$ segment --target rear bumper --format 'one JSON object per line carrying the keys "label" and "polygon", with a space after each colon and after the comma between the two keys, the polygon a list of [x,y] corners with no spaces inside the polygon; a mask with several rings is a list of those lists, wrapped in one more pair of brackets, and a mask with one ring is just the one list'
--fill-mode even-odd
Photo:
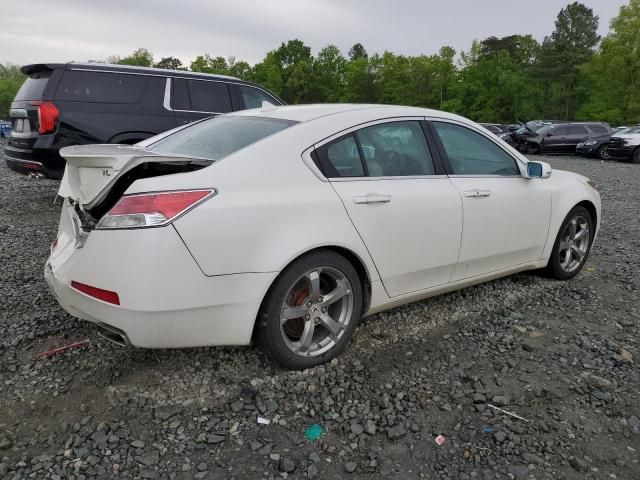
{"label": "rear bumper", "polygon": [[[248,273],[207,277],[199,269],[172,226],[159,228],[130,231],[95,231],[90,234],[82,248],[76,248],[74,240],[60,235],[55,254],[48,259],[44,274],[60,305],[72,316],[121,331],[133,346],[148,348],[176,348],[221,345],[244,345],[250,342],[255,319],[262,300],[277,273]],[[117,292],[120,298],[120,305],[111,304],[94,298],[71,287],[71,280]]]}
{"label": "rear bumper", "polygon": [[15,147],[10,145],[5,145],[5,160],[9,169],[22,174],[26,174],[39,173],[49,178],[58,179],[62,178],[65,166],[65,161],[59,154],[57,149],[24,149]]}

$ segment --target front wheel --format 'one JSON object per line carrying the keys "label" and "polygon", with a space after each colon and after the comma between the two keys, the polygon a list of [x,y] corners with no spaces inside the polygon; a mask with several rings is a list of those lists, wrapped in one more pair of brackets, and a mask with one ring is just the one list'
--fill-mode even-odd
{"label": "front wheel", "polygon": [[608,160],[610,159],[610,155],[607,148],[607,145],[603,145],[598,148],[597,152],[597,156],[602,160]]}
{"label": "front wheel", "polygon": [[561,280],[566,280],[572,278],[579,273],[586,261],[591,247],[593,237],[595,233],[595,229],[591,215],[584,207],[578,206],[572,209],[567,216],[562,224],[555,242],[547,268],[547,272],[552,276]]}
{"label": "front wheel", "polygon": [[353,265],[344,257],[332,251],[322,250],[301,257],[284,270],[276,280],[264,300],[259,313],[256,335],[258,344],[271,360],[284,368],[295,369],[309,368],[331,360],[345,350],[362,312],[363,298],[361,281]]}
{"label": "front wheel", "polygon": [[638,164],[640,163],[640,147],[638,148],[637,148],[631,158],[632,158],[632,162]]}

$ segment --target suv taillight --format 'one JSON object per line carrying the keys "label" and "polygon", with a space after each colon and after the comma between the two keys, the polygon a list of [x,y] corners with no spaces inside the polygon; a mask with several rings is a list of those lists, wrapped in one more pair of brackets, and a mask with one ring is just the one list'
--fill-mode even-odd
{"label": "suv taillight", "polygon": [[217,193],[215,189],[176,191],[126,195],[121,198],[118,202],[98,223],[96,229],[102,229],[142,228],[147,227],[162,226],[167,224]]}
{"label": "suv taillight", "polygon": [[38,132],[41,134],[49,133],[55,131],[59,113],[58,108],[52,102],[32,102],[31,104],[38,107],[38,119],[39,127]]}

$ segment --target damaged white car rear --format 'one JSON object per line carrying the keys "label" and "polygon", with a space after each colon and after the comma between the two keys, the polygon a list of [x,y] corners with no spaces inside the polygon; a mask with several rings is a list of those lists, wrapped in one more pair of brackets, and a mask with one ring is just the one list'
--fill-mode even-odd
{"label": "damaged white car rear", "polygon": [[102,335],[118,343],[147,349],[249,344],[253,337],[272,360],[286,368],[306,368],[329,360],[344,351],[361,316],[528,269],[544,268],[560,280],[576,276],[586,261],[600,222],[600,199],[593,182],[576,174],[552,170],[545,163],[531,162],[474,123],[451,114],[418,108],[363,105],[319,105],[294,107],[268,107],[216,117],[154,137],[136,146],[100,145],[63,148],[67,166],[59,193],[64,199],[59,230],[44,272],[60,304],[73,316],[96,323]]}

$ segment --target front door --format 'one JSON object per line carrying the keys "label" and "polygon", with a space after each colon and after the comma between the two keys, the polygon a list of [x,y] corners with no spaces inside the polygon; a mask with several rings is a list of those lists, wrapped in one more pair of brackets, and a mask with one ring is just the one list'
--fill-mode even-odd
{"label": "front door", "polygon": [[540,259],[547,237],[551,207],[551,193],[545,180],[524,178],[517,161],[495,141],[482,134],[459,124],[443,122],[433,122],[433,126],[446,157],[452,183],[460,194],[463,204],[463,233],[459,259],[451,280],[456,281],[506,269]]}
{"label": "front door", "polygon": [[318,148],[316,152],[323,171],[340,197],[349,216],[371,255],[389,296],[393,297],[449,283],[458,257],[462,224],[462,207],[460,195],[443,171],[436,169],[419,120],[406,120],[378,123],[348,134]]}

